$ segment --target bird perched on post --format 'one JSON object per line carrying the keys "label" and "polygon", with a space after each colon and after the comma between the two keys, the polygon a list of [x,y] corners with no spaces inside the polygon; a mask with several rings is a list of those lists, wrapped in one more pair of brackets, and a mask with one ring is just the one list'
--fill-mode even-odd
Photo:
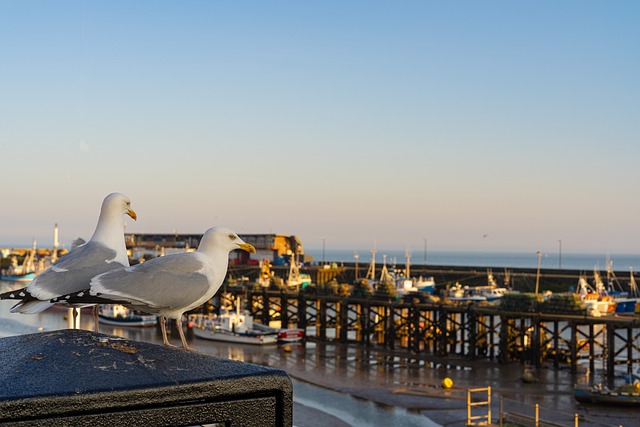
{"label": "bird perched on post", "polygon": [[[95,231],[89,241],[74,247],[71,251],[45,270],[37,275],[33,281],[25,288],[0,294],[0,299],[19,301],[9,310],[14,313],[34,314],[49,308],[52,304],[51,299],[77,292],[88,287],[92,278],[99,274],[112,270],[129,266],[129,262],[124,241],[124,221],[123,216],[127,215],[136,221],[137,215],[131,207],[131,200],[126,196],[119,193],[110,193],[103,201]],[[78,307],[88,304],[72,305],[74,312],[74,328]]]}
{"label": "bird perched on post", "polygon": [[196,251],[175,254],[154,258],[141,264],[100,274],[91,280],[90,289],[71,295],[61,297],[53,301],[66,301],[70,303],[82,303],[82,301],[97,303],[116,303],[125,305],[133,309],[159,315],[164,345],[173,347],[168,340],[166,332],[165,318],[175,318],[183,349],[191,350],[186,341],[182,327],[182,316],[186,312],[200,306],[212,298],[221,286],[227,273],[230,252],[236,249],[241,249],[251,253],[257,252],[252,245],[244,242],[236,233],[226,227],[212,227],[205,232]]}

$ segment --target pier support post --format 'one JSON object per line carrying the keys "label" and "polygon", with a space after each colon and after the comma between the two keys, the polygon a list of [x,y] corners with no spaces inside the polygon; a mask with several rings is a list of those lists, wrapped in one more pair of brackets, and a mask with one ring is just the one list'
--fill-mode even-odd
{"label": "pier support post", "polygon": [[448,354],[448,344],[450,335],[448,327],[448,312],[447,308],[441,304],[438,317],[438,324],[439,332],[437,336],[436,347],[436,355],[439,357],[446,357]]}
{"label": "pier support post", "polygon": [[478,316],[475,311],[469,309],[468,318],[469,330],[468,353],[468,357],[472,360],[478,359],[478,347],[477,342],[479,334],[479,327]]}
{"label": "pier support post", "polygon": [[280,297],[280,312],[281,328],[289,328],[289,311],[288,294],[284,292],[281,292]]}
{"label": "pier support post", "polygon": [[606,329],[607,347],[606,351],[607,357],[607,380],[610,387],[614,387],[615,367],[615,359],[616,353],[615,342],[616,330],[613,324],[614,323],[610,323],[604,326]]}
{"label": "pier support post", "polygon": [[[408,329],[408,346],[409,350],[419,354],[420,350],[420,339],[421,335],[420,320],[420,311],[417,305],[412,303],[409,308],[409,312],[408,316],[409,320]],[[432,332],[435,334],[435,331]]]}
{"label": "pier support post", "polygon": [[499,346],[499,361],[502,363],[507,363],[510,361],[509,346],[510,324],[510,319],[507,317],[502,315],[500,316],[501,322]]}
{"label": "pier support post", "polygon": [[543,359],[541,340],[542,342],[542,335],[541,331],[542,327],[541,322],[539,316],[535,316],[532,320],[533,322],[533,326],[531,356],[535,365],[538,369],[542,364],[542,357]]}
{"label": "pier support post", "polygon": [[307,324],[307,319],[306,300],[304,292],[298,292],[298,322],[297,326],[299,329],[303,329],[306,334]]}
{"label": "pier support post", "polygon": [[343,343],[348,343],[348,328],[349,320],[348,316],[349,312],[349,305],[346,298],[343,298],[338,304],[338,311],[339,337],[339,341]]}
{"label": "pier support post", "polygon": [[270,319],[270,311],[271,305],[269,295],[266,290],[267,289],[262,288],[264,289],[262,293],[263,305],[263,309],[261,315],[261,321],[263,325],[269,325]]}
{"label": "pier support post", "polygon": [[570,355],[571,359],[570,363],[571,367],[571,371],[573,374],[577,373],[577,369],[578,363],[577,364],[578,352],[578,329],[576,321],[571,321],[571,332],[570,351]]}
{"label": "pier support post", "polygon": [[395,305],[385,305],[385,314],[386,319],[385,326],[385,347],[386,347],[392,350],[395,349],[396,334],[395,315]]}

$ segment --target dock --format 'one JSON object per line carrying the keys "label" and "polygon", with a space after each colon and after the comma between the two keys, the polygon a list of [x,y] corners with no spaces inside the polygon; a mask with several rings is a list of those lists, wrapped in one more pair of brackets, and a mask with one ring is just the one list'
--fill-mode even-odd
{"label": "dock", "polygon": [[611,382],[621,371],[631,375],[640,365],[640,317],[635,315],[593,317],[586,315],[552,314],[533,312],[510,312],[494,307],[470,304],[458,305],[364,298],[346,296],[309,294],[304,292],[292,293],[265,290],[259,291],[228,287],[219,295],[220,303],[232,304],[239,295],[255,319],[265,324],[275,321],[307,330],[308,339],[315,341],[343,343],[383,349],[391,356],[403,357],[419,364],[429,365],[480,360],[487,360],[502,363],[518,362],[538,367],[547,364],[555,368],[568,367],[574,372],[587,367],[592,373],[598,368],[604,369],[605,376]]}

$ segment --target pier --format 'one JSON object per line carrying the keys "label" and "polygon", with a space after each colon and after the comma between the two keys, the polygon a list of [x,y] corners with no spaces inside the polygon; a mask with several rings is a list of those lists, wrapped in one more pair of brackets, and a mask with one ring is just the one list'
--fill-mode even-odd
{"label": "pier", "polygon": [[575,373],[583,366],[593,372],[597,369],[603,369],[608,380],[612,382],[616,374],[622,372],[632,374],[640,362],[640,316],[594,317],[583,315],[553,314],[534,312],[509,312],[492,307],[469,304],[458,305],[347,297],[332,295],[310,295],[304,292],[250,291],[245,289],[228,287],[219,296],[223,304],[232,304],[238,295],[245,300],[247,308],[255,318],[264,324],[279,320],[283,326],[294,325],[307,331],[307,338],[314,341],[344,343],[384,349],[392,356],[404,357],[419,364],[432,365],[455,361],[488,360],[500,363],[518,362],[538,367],[548,363],[555,368],[568,367]]}

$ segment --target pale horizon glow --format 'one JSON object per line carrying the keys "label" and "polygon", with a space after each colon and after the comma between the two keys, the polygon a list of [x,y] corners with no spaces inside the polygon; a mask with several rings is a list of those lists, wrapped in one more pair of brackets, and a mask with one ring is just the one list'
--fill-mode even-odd
{"label": "pale horizon glow", "polygon": [[202,233],[214,225],[225,225],[240,233],[273,233],[299,236],[306,248],[350,249],[366,248],[422,250],[425,238],[431,251],[557,252],[560,239],[565,253],[640,253],[639,197],[640,119],[640,3],[633,1],[468,1],[238,2],[162,1],[110,2],[54,1],[37,3],[9,0],[0,2],[0,39],[4,40],[0,145],[3,185],[0,201],[0,247],[29,246],[34,237],[41,247],[52,247],[54,223],[59,225],[61,245],[69,246],[76,237],[91,237],[103,197],[116,190],[130,196],[139,221],[127,220],[127,233]]}

